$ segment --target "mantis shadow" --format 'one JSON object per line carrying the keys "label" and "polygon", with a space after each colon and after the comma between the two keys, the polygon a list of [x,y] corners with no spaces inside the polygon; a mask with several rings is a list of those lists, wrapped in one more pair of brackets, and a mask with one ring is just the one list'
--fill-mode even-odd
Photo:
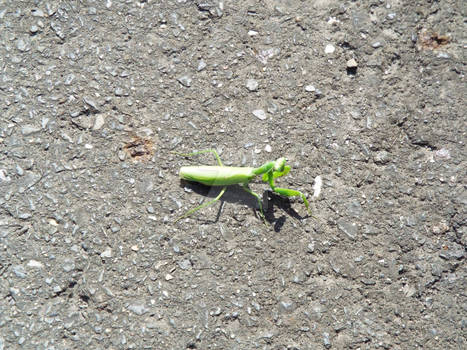
{"label": "mantis shadow", "polygon": [[[258,209],[257,199],[246,192],[244,190],[240,185],[229,185],[223,196],[218,200],[221,204],[219,211],[214,222],[217,222],[219,218],[224,201],[225,202],[244,205],[254,209]],[[188,189],[194,192],[203,197],[207,198],[212,199],[218,196],[222,190],[223,186],[209,186],[194,182],[189,181],[181,180],[180,187]]]}
{"label": "mantis shadow", "polygon": [[286,212],[290,216],[296,219],[301,220],[305,218],[300,215],[292,208],[290,199],[277,194],[270,190],[266,190],[263,194],[263,206],[264,212],[266,219],[269,223],[274,224],[274,228],[275,232],[280,232],[286,220],[286,215],[281,215],[278,219],[274,215],[274,206],[278,207],[281,210]]}
{"label": "mantis shadow", "polygon": [[[274,215],[274,206],[285,212],[292,217],[300,220],[304,218],[300,215],[292,208],[290,199],[277,194],[269,190],[263,191],[262,201],[263,209],[266,221],[271,224],[272,224],[275,232],[280,232],[286,220],[286,216],[282,215],[277,218]],[[220,216],[222,207],[224,202],[245,205],[255,210],[255,212],[259,210],[258,203],[255,197],[248,193],[239,185],[229,185],[224,194],[219,200],[222,203],[220,207],[214,222],[217,222]],[[181,180],[180,187],[188,189],[204,197],[210,198],[214,198],[218,196],[222,189],[222,186],[207,186],[199,183]],[[258,214],[257,218],[261,218]]]}

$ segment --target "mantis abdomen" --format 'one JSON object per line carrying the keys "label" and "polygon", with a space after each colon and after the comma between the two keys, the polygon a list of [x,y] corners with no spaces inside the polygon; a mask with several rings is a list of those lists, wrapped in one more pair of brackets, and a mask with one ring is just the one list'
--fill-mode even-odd
{"label": "mantis abdomen", "polygon": [[252,171],[256,168],[248,167],[201,166],[186,166],[180,168],[179,174],[181,179],[196,182],[210,186],[223,186],[246,183],[256,176]]}

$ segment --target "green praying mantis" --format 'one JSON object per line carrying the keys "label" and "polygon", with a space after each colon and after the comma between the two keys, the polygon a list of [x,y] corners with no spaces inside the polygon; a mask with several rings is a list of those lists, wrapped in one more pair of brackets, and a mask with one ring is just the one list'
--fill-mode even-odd
{"label": "green praying mantis", "polygon": [[297,190],[275,187],[274,179],[286,175],[291,170],[290,166],[286,165],[286,160],[283,156],[274,161],[270,161],[257,168],[249,167],[236,167],[224,166],[216,150],[209,149],[186,154],[176,152],[172,152],[182,156],[188,157],[206,153],[212,153],[217,160],[218,166],[184,166],[180,168],[179,173],[180,178],[188,181],[200,183],[209,186],[223,186],[217,197],[210,201],[188,211],[181,217],[177,218],[175,222],[187,217],[199,210],[209,206],[219,200],[225,192],[228,185],[241,184],[244,190],[255,197],[257,200],[261,216],[265,222],[262,203],[259,195],[252,191],[249,187],[249,183],[256,177],[262,175],[262,181],[267,182],[273,191],[283,196],[289,197],[300,196],[302,199],[310,215],[311,215],[308,201],[303,193]]}

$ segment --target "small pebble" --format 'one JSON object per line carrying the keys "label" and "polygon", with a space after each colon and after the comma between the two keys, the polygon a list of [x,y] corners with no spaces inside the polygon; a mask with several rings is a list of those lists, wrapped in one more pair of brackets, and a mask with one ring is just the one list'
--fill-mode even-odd
{"label": "small pebble", "polygon": [[331,348],[331,344],[329,336],[330,336],[329,333],[325,332],[323,334],[323,343],[325,348],[327,349]]}
{"label": "small pebble", "polygon": [[266,152],[271,153],[272,151],[272,147],[268,144],[267,144],[264,149]]}
{"label": "small pebble", "polygon": [[190,268],[191,267],[191,263],[190,260],[186,259],[183,260],[179,262],[178,263],[179,267],[183,270],[186,270]]}
{"label": "small pebble", "polygon": [[70,272],[74,270],[75,268],[75,264],[73,260],[71,259],[65,259],[63,263],[62,264],[62,269],[66,272]]}
{"label": "small pebble", "polygon": [[26,276],[26,272],[23,266],[19,265],[17,265],[12,268],[12,269],[15,275],[20,278],[25,278]]}
{"label": "small pebble", "polygon": [[261,120],[265,120],[267,117],[267,116],[264,110],[260,109],[256,110],[255,110],[252,112],[254,116],[255,116],[259,119]]}
{"label": "small pebble", "polygon": [[41,129],[42,128],[31,125],[26,125],[22,127],[21,132],[24,136],[26,136],[39,132]]}
{"label": "small pebble", "polygon": [[385,164],[389,162],[390,160],[390,154],[386,151],[379,151],[374,155],[373,159],[376,164]]}
{"label": "small pebble", "polygon": [[356,236],[358,232],[358,229],[357,224],[342,220],[339,220],[337,223],[338,228],[344,233],[346,234],[349,239],[354,240],[356,239]]}
{"label": "small pebble", "polygon": [[66,76],[64,84],[68,86],[71,85],[71,84],[75,78],[75,77],[76,76],[75,75],[71,74],[71,73]]}
{"label": "small pebble", "polygon": [[313,194],[313,198],[318,198],[321,192],[323,181],[322,182],[322,177],[318,175],[318,176],[315,177],[313,187],[314,192]]}
{"label": "small pebble", "polygon": [[21,166],[17,165],[16,166],[16,171],[19,176],[25,175],[24,174],[24,170]]}
{"label": "small pebble", "polygon": [[444,52],[440,52],[437,56],[437,58],[441,58],[446,59],[450,58],[449,54],[448,54]]}
{"label": "small pebble", "polygon": [[252,79],[248,79],[246,85],[249,91],[257,91],[258,87],[258,82],[256,80]]}
{"label": "small pebble", "polygon": [[28,213],[20,213],[19,215],[18,213],[18,218],[22,220],[24,220],[28,219],[32,217],[32,214]]}
{"label": "small pebble", "polygon": [[98,111],[99,109],[96,102],[92,99],[88,97],[84,97],[83,100],[84,102],[95,110]]}
{"label": "small pebble", "polygon": [[35,8],[37,9],[32,9],[31,11],[31,15],[34,17],[43,17],[45,16],[44,12],[40,9],[39,9]]}
{"label": "small pebble", "polygon": [[335,52],[335,47],[333,45],[329,44],[327,45],[326,45],[325,49],[325,53],[327,54],[331,54]]}
{"label": "small pebble", "polygon": [[445,159],[443,160],[447,160],[451,158],[449,149],[442,148],[438,150],[437,150],[434,155],[436,159],[440,160]]}
{"label": "small pebble", "polygon": [[305,86],[305,91],[310,92],[314,92],[316,90],[314,86],[312,85],[309,85]]}
{"label": "small pebble", "polygon": [[357,68],[358,66],[358,64],[355,59],[351,58],[353,59],[348,60],[347,63],[347,68]]}
{"label": "small pebble", "polygon": [[198,63],[197,71],[202,71],[207,65],[203,59],[201,59]]}
{"label": "small pebble", "polygon": [[189,76],[185,75],[186,76],[183,76],[179,78],[178,77],[178,81],[181,82],[179,83],[186,87],[190,87],[192,82],[192,80]]}
{"label": "small pebble", "polygon": [[28,41],[21,38],[16,41],[16,46],[19,51],[25,52],[30,50],[30,46]]}
{"label": "small pebble", "polygon": [[382,46],[382,43],[378,41],[376,43],[375,41],[372,45],[373,48],[378,48]]}
{"label": "small pebble", "polygon": [[108,258],[112,257],[112,249],[109,247],[108,247],[99,255],[103,258]]}
{"label": "small pebble", "polygon": [[250,36],[254,36],[258,35],[258,32],[253,30],[249,30],[251,31],[248,31],[248,35]]}
{"label": "small pebble", "polygon": [[149,311],[145,306],[143,303],[136,303],[128,306],[127,309],[138,315],[142,315]]}
{"label": "small pebble", "polygon": [[294,302],[290,300],[282,300],[279,305],[280,309],[282,312],[287,313],[291,312],[295,310],[296,306]]}
{"label": "small pebble", "polygon": [[105,119],[103,115],[102,114],[98,114],[96,117],[95,122],[94,120],[93,130],[97,130],[101,129],[105,122]]}

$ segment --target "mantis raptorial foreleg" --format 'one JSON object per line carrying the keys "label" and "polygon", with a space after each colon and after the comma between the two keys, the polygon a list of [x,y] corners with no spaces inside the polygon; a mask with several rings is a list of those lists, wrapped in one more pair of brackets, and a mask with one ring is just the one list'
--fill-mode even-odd
{"label": "mantis raptorial foreleg", "polygon": [[306,207],[309,214],[311,215],[311,212],[309,207],[309,203],[306,198],[304,194],[299,191],[290,189],[276,187],[274,183],[274,178],[277,177],[282,176],[282,175],[277,176],[273,173],[269,172],[268,174],[267,172],[267,180],[272,190],[277,193],[283,196],[289,197],[300,196],[302,199]]}

